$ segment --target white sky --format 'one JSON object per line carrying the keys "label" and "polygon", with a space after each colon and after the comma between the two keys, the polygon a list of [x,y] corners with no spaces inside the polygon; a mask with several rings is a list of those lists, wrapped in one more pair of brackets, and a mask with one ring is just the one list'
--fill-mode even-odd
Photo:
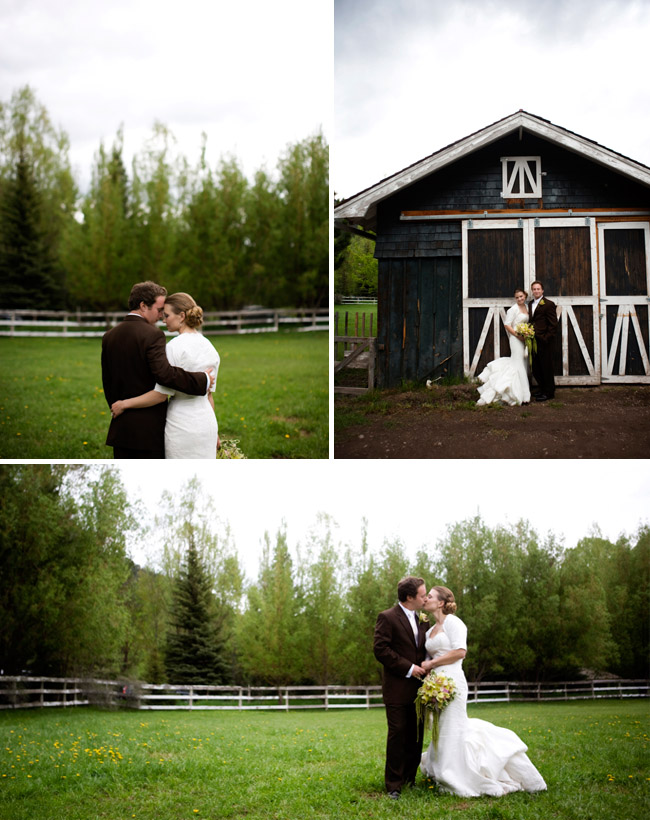
{"label": "white sky", "polygon": [[332,0],[277,0],[271,3],[260,0],[67,0],[0,0],[0,101],[9,102],[13,91],[29,83],[55,125],[67,132],[71,141],[71,160],[85,186],[89,179],[94,156],[102,139],[109,149],[121,124],[125,133],[125,157],[128,170],[132,155],[141,151],[156,119],[166,125],[178,140],[178,150],[194,167],[199,161],[202,130],[208,134],[208,159],[213,168],[221,156],[235,155],[248,176],[265,165],[270,173],[287,144],[303,140],[322,128],[327,140],[332,104]]}
{"label": "white sky", "polygon": [[[551,531],[571,548],[597,524],[605,537],[615,540],[621,534],[633,535],[641,524],[650,522],[650,460],[599,461],[452,460],[448,461],[338,462],[330,461],[218,462],[171,461],[167,468],[141,461],[118,466],[130,498],[141,497],[152,520],[165,487],[174,493],[196,474],[207,494],[213,498],[215,515],[230,524],[236,545],[249,578],[255,578],[265,530],[273,537],[285,519],[290,547],[304,543],[320,512],[329,514],[338,524],[334,537],[342,544],[361,545],[362,518],[367,517],[369,547],[378,552],[385,539],[399,538],[412,557],[422,545],[432,545],[445,534],[446,526],[473,517],[478,511],[488,526],[513,524],[521,518],[528,520],[541,536]],[[134,560],[144,564],[145,553],[133,553]]]}
{"label": "white sky", "polygon": [[650,167],[650,96],[648,48],[650,41],[650,2],[646,0],[335,0],[335,114],[333,138],[332,186],[338,198],[349,197],[455,141],[523,108]]}

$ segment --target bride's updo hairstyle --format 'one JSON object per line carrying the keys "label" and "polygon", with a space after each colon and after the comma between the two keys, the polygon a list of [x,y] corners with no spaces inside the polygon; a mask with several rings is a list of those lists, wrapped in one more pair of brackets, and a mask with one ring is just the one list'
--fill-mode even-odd
{"label": "bride's updo hairstyle", "polygon": [[522,288],[516,288],[514,292],[514,296],[516,297],[517,293],[522,292],[527,299],[528,293]]}
{"label": "bride's updo hairstyle", "polygon": [[445,615],[454,614],[457,608],[453,593],[447,588],[443,586],[435,586],[433,589],[437,592],[439,599],[444,602],[443,612]]}
{"label": "bride's updo hairstyle", "polygon": [[165,304],[169,305],[176,314],[185,313],[185,322],[189,328],[195,329],[200,327],[203,322],[203,311],[201,307],[197,305],[194,299],[187,293],[178,292],[170,295],[165,299]]}

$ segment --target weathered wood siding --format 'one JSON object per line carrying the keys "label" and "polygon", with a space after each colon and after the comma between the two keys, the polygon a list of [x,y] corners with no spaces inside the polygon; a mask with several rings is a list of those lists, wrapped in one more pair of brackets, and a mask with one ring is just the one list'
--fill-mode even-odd
{"label": "weathered wood siding", "polygon": [[[448,373],[462,374],[461,355],[455,355],[464,335],[473,351],[489,312],[476,305],[468,315],[469,328],[463,329],[462,272],[463,238],[461,220],[450,213],[450,220],[404,221],[400,218],[403,211],[453,211],[460,212],[507,209],[629,209],[650,207],[650,197],[647,188],[599,164],[525,131],[520,139],[516,132],[402,189],[377,205],[377,239],[375,255],[379,261],[379,385],[392,386],[402,380],[421,380],[439,375],[435,364],[450,356]],[[564,302],[560,318],[560,343],[556,344],[556,370],[569,383],[593,383],[601,378],[595,364],[600,343],[594,331],[595,308],[583,303],[597,298],[593,285],[593,230],[576,226],[559,229],[545,226],[543,216],[535,234],[535,271],[550,298]],[[469,289],[477,298],[510,300],[514,284],[525,286],[521,230],[512,230],[498,237],[491,230],[468,233]],[[622,317],[620,304],[606,325],[610,343],[628,358],[626,374],[648,372],[644,352],[634,339],[648,335],[648,307],[638,304],[637,317]],[[612,269],[620,281],[611,286],[625,294],[647,293],[643,252],[632,233],[609,238]],[[504,200],[501,195],[503,185],[501,163],[502,156],[541,156],[542,197]],[[494,334],[485,339],[478,370],[495,356]],[[508,355],[507,336],[499,329],[500,355]],[[629,246],[631,257],[620,248]],[[634,333],[625,331],[631,321]]]}
{"label": "weathered wood siding", "polygon": [[379,260],[378,297],[378,386],[385,387],[399,385],[402,380],[426,380],[451,373],[462,374],[462,337],[460,325],[461,309],[461,259],[440,257],[425,259]]}

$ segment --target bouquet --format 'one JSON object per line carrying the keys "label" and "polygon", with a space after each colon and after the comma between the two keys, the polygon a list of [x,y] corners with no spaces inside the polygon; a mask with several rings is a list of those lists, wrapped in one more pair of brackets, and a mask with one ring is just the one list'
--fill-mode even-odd
{"label": "bouquet", "polygon": [[437,747],[439,732],[439,716],[443,709],[447,707],[456,695],[456,685],[453,679],[443,674],[431,671],[424,680],[417,694],[415,702],[419,734],[419,722],[426,722],[430,724],[433,744]]}
{"label": "bouquet", "polygon": [[216,456],[217,459],[245,459],[247,458],[242,452],[239,447],[239,440],[222,440]]}
{"label": "bouquet", "polygon": [[516,333],[522,336],[528,351],[529,359],[532,355],[532,354],[537,352],[537,345],[535,335],[534,327],[531,323],[523,322],[516,325],[515,329]]}

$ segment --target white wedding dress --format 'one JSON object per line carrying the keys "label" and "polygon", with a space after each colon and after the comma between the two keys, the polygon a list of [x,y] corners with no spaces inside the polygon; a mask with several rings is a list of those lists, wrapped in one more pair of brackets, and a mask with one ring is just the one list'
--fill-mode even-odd
{"label": "white wedding dress", "polygon": [[[546,789],[546,783],[527,756],[527,747],[514,732],[480,719],[468,718],[466,709],[468,688],[461,660],[448,665],[435,667],[434,671],[443,673],[454,679],[457,689],[456,698],[440,713],[438,748],[431,743],[420,761],[423,774],[436,780],[441,790],[465,797],[475,797],[484,795],[499,796],[516,791],[538,792]],[[466,649],[466,626],[456,615],[447,615],[443,623],[442,631],[432,638],[427,637],[426,646],[428,655],[434,658],[455,649]]]}
{"label": "white wedding dress", "polygon": [[[530,401],[530,390],[527,371],[527,351],[524,342],[512,334],[508,334],[511,356],[497,359],[489,363],[478,377],[482,384],[478,389],[480,397],[476,405],[485,405],[500,401],[509,405],[519,405]],[[528,314],[520,312],[519,306],[515,304],[507,311],[505,324],[514,328],[518,323],[530,321]]]}
{"label": "white wedding dress", "polygon": [[[165,430],[165,459],[216,459],[218,428],[217,420],[207,395],[194,396],[186,394],[156,383],[155,390],[173,397],[168,402]],[[170,364],[192,372],[214,369],[215,382],[211,392],[215,391],[220,358],[214,346],[200,333],[196,331],[180,333],[166,345],[167,356]]]}

